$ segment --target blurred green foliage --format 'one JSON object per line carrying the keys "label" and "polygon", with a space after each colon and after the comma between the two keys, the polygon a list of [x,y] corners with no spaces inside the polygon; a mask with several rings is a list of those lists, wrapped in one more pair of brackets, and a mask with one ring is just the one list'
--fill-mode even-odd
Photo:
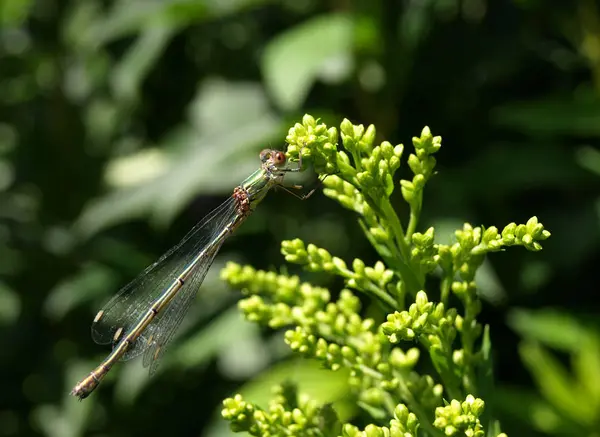
{"label": "blurred green foliage", "polygon": [[[490,324],[503,430],[513,435],[588,435],[598,428],[597,385],[593,372],[598,352],[598,297],[595,271],[600,260],[600,195],[598,147],[600,119],[600,8],[594,0],[557,1],[521,0],[334,1],[198,0],[3,0],[0,4],[0,414],[0,436],[161,435],[230,435],[218,414],[221,400],[235,391],[258,403],[267,398],[270,386],[288,376],[320,403],[343,399],[344,387],[317,368],[289,359],[280,333],[263,332],[243,322],[234,305],[237,296],[218,280],[217,273],[226,260],[235,259],[267,269],[283,264],[278,242],[296,237],[309,240],[347,259],[376,260],[350,215],[321,195],[302,203],[282,192],[272,193],[222,250],[158,375],[149,379],[137,361],[120,366],[95,395],[80,404],[68,395],[71,385],[108,352],[90,341],[89,324],[101,304],[180,238],[257,165],[257,153],[264,145],[282,146],[289,123],[307,111],[334,125],[344,117],[365,124],[375,124],[381,137],[398,142],[427,125],[444,137],[445,147],[438,158],[440,177],[431,180],[421,225],[453,230],[456,222],[505,223],[537,215],[553,235],[542,254],[516,253],[496,256],[484,266],[481,291],[488,303],[480,319]],[[554,307],[553,317],[540,315],[544,307]],[[317,283],[328,278],[301,273]]]}

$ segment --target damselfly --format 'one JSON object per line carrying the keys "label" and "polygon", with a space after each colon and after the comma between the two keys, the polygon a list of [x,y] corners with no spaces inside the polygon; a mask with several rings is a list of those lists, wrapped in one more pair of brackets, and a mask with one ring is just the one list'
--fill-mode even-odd
{"label": "damselfly", "polygon": [[96,314],[91,328],[93,341],[100,344],[113,344],[113,350],[98,367],[72,389],[71,394],[83,399],[90,395],[117,361],[130,359],[143,354],[143,363],[153,375],[168,344],[187,311],[203,281],[217,253],[227,237],[247,218],[273,186],[282,186],[285,173],[301,171],[302,166],[301,155],[296,166],[292,167],[287,164],[285,153],[276,150],[266,149],[260,153],[261,167],[234,189],[232,196],[209,214],[190,231],[179,244],[165,254],[117,294]]}

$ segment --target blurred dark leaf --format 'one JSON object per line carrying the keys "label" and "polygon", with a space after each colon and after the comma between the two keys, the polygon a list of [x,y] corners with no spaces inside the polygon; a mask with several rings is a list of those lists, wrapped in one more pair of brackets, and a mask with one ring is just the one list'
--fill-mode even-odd
{"label": "blurred dark leaf", "polygon": [[531,391],[515,387],[499,387],[496,394],[498,407],[514,421],[510,425],[514,427],[517,422],[531,426],[535,429],[537,429],[552,435],[576,435],[573,426],[574,424],[565,419],[553,408]]}
{"label": "blurred dark leaf", "polygon": [[21,311],[21,302],[18,296],[14,291],[1,281],[0,282],[0,325],[10,325],[18,318]]}
{"label": "blurred dark leaf", "polygon": [[77,273],[71,277],[66,278],[54,287],[48,294],[45,304],[45,315],[52,320],[60,320],[77,306],[84,302],[92,301],[105,293],[106,290],[115,289],[117,285],[117,278],[114,272],[107,267],[100,265],[93,264],[84,267]]}
{"label": "blurred dark leaf", "polygon": [[576,154],[576,159],[579,164],[580,165],[600,177],[600,151],[594,148],[588,146],[584,146],[579,149]]}
{"label": "blurred dark leaf", "polygon": [[108,15],[102,20],[97,20],[94,26],[89,29],[86,37],[88,41],[101,45],[146,29],[154,27],[165,27],[176,29],[210,18],[215,18],[234,13],[238,13],[245,9],[266,3],[273,0],[231,0],[216,2],[205,0],[159,0],[150,2],[145,0],[121,0],[116,2]]}
{"label": "blurred dark leaf", "polygon": [[491,121],[497,125],[514,129],[532,136],[552,136],[559,135],[600,136],[600,99],[595,91],[588,88],[580,89],[578,94],[583,96],[573,100],[570,96],[552,97],[547,97],[543,99],[511,103],[495,108],[491,114]]}
{"label": "blurred dark leaf", "polygon": [[584,388],[588,381],[578,381],[572,377],[556,358],[547,350],[537,343],[530,341],[525,341],[520,346],[520,353],[524,363],[528,368],[544,398],[560,412],[574,422],[591,429],[598,420],[598,404],[589,402],[590,398]]}
{"label": "blurred dark leaf", "polygon": [[508,322],[512,329],[519,333],[520,336],[528,340],[542,343],[544,345],[567,352],[578,352],[582,346],[588,344],[583,340],[594,335],[591,330],[573,317],[558,310],[547,309],[534,312],[518,309],[514,309],[509,313]]}
{"label": "blurred dark leaf", "polygon": [[173,32],[172,28],[165,26],[155,26],[143,30],[137,38],[135,42],[122,59],[113,69],[111,74],[113,93],[116,98],[128,102],[134,100],[138,95],[142,81],[148,72],[154,65],[172,36]]}

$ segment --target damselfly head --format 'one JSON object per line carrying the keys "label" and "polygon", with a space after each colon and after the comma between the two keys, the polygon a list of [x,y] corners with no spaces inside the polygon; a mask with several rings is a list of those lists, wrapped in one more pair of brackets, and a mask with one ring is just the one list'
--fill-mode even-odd
{"label": "damselfly head", "polygon": [[286,162],[286,157],[284,152],[272,149],[265,149],[261,151],[260,156],[261,162],[266,163],[272,164],[276,167],[282,167]]}

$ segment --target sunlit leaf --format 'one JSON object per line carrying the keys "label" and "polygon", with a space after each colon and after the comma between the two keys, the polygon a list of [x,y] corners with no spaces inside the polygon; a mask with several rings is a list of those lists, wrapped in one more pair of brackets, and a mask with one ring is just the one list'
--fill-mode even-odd
{"label": "sunlit leaf", "polygon": [[120,188],[139,185],[163,175],[167,171],[170,164],[169,159],[166,155],[163,150],[156,148],[144,148],[133,154],[115,159],[106,167],[105,177],[107,184],[112,188]]}
{"label": "sunlit leaf", "polygon": [[572,360],[574,373],[579,382],[582,391],[586,392],[585,399],[597,412],[600,419],[600,372],[597,370],[600,369],[600,341],[595,337],[590,337],[582,346],[580,352],[573,354]]}
{"label": "sunlit leaf", "polygon": [[[327,62],[336,59],[342,60],[350,56],[352,48],[353,22],[351,17],[345,14],[332,14],[314,18],[291,29],[286,31],[271,41],[265,49],[261,65],[267,87],[272,97],[281,108],[288,110],[296,109],[300,107],[314,82]],[[347,72],[339,76],[345,77]],[[351,65],[347,63],[339,65]]]}
{"label": "sunlit leaf", "polygon": [[349,394],[348,373],[345,369],[335,372],[325,369],[317,362],[313,360],[295,359],[282,362],[266,370],[238,390],[248,401],[266,406],[272,397],[272,388],[284,382],[297,384],[299,393],[304,393],[320,403],[326,403],[335,402],[342,399]]}
{"label": "sunlit leaf", "polygon": [[[144,181],[139,185],[116,190],[101,198],[91,201],[80,216],[76,226],[81,235],[89,236],[105,228],[127,220],[149,216],[155,225],[166,226],[198,193],[227,195],[260,165],[257,145],[269,145],[275,139],[281,122],[269,109],[264,94],[258,84],[227,84],[217,81],[207,81],[190,105],[190,125],[184,125],[163,140],[163,148],[169,151],[169,155],[164,155],[161,163],[162,169],[156,178]],[[215,108],[224,108],[216,113]]]}
{"label": "sunlit leaf", "polygon": [[195,367],[202,365],[209,359],[220,353],[227,348],[233,347],[237,342],[236,336],[240,336],[240,340],[249,339],[258,335],[254,325],[251,325],[243,319],[237,307],[235,306],[220,315],[212,322],[195,335],[188,339],[171,352],[170,357],[165,359],[165,368],[170,367],[178,367],[182,368]]}

